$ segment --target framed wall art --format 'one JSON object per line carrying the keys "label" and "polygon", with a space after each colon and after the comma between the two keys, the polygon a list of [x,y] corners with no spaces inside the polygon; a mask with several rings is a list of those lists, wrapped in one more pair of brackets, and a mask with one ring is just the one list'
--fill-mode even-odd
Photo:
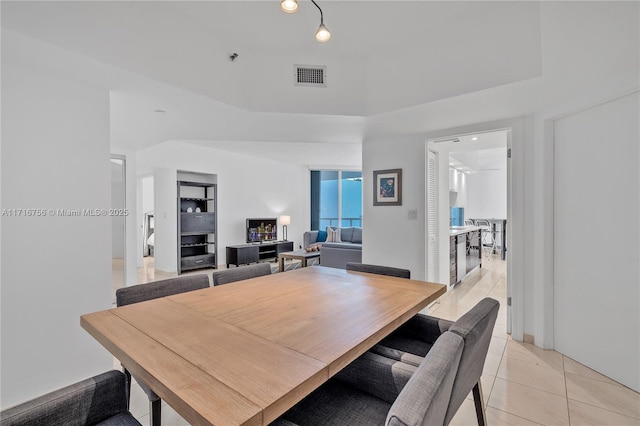
{"label": "framed wall art", "polygon": [[373,206],[392,205],[402,205],[402,169],[391,169],[389,170],[381,170],[373,172],[374,184],[373,188],[374,192]]}

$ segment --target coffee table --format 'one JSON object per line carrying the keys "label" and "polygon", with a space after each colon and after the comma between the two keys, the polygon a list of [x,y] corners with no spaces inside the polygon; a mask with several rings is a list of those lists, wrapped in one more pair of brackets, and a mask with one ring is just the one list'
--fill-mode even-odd
{"label": "coffee table", "polygon": [[320,258],[320,251],[316,251],[308,252],[305,250],[297,250],[293,251],[280,253],[278,257],[279,261],[279,271],[284,273],[285,269],[284,264],[285,259],[300,260],[301,262],[301,267],[307,267],[308,261],[309,259],[313,259]]}

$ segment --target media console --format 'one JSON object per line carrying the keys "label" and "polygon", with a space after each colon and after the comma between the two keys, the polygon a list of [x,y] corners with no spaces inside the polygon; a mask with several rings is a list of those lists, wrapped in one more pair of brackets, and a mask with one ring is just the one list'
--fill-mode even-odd
{"label": "media console", "polygon": [[226,255],[227,269],[232,264],[238,266],[244,264],[256,263],[265,260],[277,260],[280,253],[289,251],[293,251],[293,241],[275,241],[273,242],[250,243],[226,247]]}

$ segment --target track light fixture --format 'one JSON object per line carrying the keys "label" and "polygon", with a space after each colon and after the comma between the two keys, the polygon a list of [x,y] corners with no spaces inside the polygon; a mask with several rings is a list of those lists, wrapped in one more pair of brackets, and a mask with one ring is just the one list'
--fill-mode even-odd
{"label": "track light fixture", "polygon": [[[315,0],[310,0],[318,9],[320,11],[321,21],[317,31],[316,32],[315,37],[318,42],[326,42],[331,38],[331,34],[327,27],[324,25],[323,18],[323,12],[319,5],[317,4]],[[283,11],[287,13],[293,13],[297,11],[298,7],[297,0],[281,0],[280,6]]]}

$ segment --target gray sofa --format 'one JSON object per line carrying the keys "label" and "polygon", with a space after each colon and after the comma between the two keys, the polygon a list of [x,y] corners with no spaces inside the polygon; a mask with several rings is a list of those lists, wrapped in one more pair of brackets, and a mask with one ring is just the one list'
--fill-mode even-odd
{"label": "gray sofa", "polygon": [[304,233],[303,238],[304,248],[321,243],[320,254],[320,262],[322,266],[346,269],[346,264],[350,262],[362,263],[362,228],[350,227],[340,229],[341,242],[319,242],[318,237],[319,231],[308,231]]}

